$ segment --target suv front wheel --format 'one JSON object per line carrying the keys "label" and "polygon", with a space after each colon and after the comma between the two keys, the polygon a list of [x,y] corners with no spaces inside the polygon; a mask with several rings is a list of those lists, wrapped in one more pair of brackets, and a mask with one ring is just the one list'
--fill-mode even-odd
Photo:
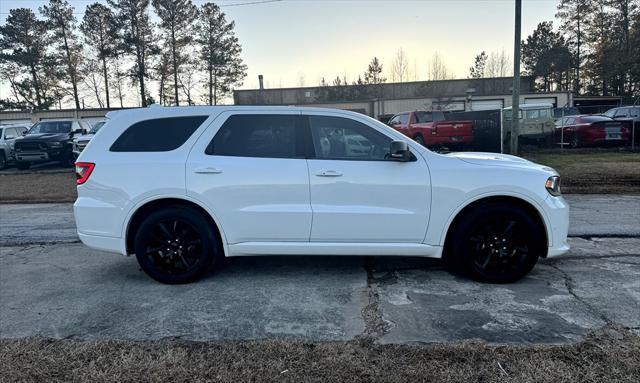
{"label": "suv front wheel", "polygon": [[535,265],[539,257],[544,256],[547,246],[544,228],[526,211],[513,204],[499,202],[495,202],[482,205],[475,208],[461,217],[451,236],[445,260],[452,271],[459,272],[476,280],[492,283],[510,283],[518,280],[530,272]]}
{"label": "suv front wheel", "polygon": [[135,235],[135,254],[141,268],[152,278],[162,283],[173,284],[189,283],[200,278],[208,272],[214,264],[217,257],[219,246],[218,242],[207,219],[199,212],[187,207],[174,206],[150,214],[141,224]]}

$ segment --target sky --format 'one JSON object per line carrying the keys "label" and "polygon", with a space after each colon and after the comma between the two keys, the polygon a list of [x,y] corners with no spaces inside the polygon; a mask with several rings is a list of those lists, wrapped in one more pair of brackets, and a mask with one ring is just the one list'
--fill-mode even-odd
{"label": "sky", "polygon": [[[316,86],[323,76],[329,82],[338,75],[352,81],[362,74],[373,57],[378,56],[387,72],[398,48],[402,47],[408,58],[411,79],[421,80],[427,78],[427,66],[436,51],[443,60],[450,72],[457,78],[466,78],[475,56],[482,51],[491,52],[504,50],[512,57],[513,49],[514,0],[396,0],[287,0],[248,4],[265,0],[229,0],[216,2],[236,25],[236,33],[243,48],[242,58],[248,67],[248,75],[242,88],[249,89],[258,87],[258,74],[264,74],[266,87]],[[558,0],[523,0],[522,17],[522,37],[529,35],[539,22],[553,20]],[[0,23],[4,23],[10,8],[29,7],[35,9],[48,2],[44,0],[0,0]],[[97,0],[69,0],[81,19],[85,6]],[[211,0],[192,0],[195,4],[200,5]]]}

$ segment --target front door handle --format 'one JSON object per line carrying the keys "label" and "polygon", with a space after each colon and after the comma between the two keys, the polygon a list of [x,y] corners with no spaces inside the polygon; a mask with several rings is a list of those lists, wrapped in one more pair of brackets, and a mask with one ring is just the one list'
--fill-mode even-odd
{"label": "front door handle", "polygon": [[338,177],[342,176],[342,173],[338,171],[334,170],[322,170],[315,174],[318,176],[323,177]]}
{"label": "front door handle", "polygon": [[202,174],[218,174],[222,173],[222,170],[214,167],[200,167],[195,169],[195,173]]}

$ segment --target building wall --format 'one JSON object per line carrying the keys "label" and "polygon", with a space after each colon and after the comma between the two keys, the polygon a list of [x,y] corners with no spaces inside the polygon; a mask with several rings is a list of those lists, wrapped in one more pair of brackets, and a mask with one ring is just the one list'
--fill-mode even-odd
{"label": "building wall", "polygon": [[120,109],[90,109],[74,110],[71,109],[67,110],[58,110],[36,111],[32,112],[26,111],[22,112],[18,111],[14,112],[0,112],[0,124],[2,125],[18,123],[27,123],[25,122],[35,123],[42,120],[61,119],[73,118],[74,119],[80,119],[92,122],[102,118],[110,111]]}

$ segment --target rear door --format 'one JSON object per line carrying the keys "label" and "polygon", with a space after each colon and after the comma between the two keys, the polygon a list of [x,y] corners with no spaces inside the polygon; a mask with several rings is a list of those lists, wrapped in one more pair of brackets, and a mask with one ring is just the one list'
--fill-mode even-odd
{"label": "rear door", "polygon": [[312,216],[309,195],[309,181],[301,121],[299,112],[243,112],[223,112],[203,134],[192,149],[186,164],[187,194],[205,202],[210,208],[225,234],[228,244],[257,241],[309,241]]}
{"label": "rear door", "polygon": [[313,156],[308,162],[313,220],[311,235],[311,242],[421,243],[424,239],[429,219],[431,189],[428,166],[419,154],[414,162],[398,162],[385,159],[392,138],[361,120],[340,114],[305,112],[312,138]]}

